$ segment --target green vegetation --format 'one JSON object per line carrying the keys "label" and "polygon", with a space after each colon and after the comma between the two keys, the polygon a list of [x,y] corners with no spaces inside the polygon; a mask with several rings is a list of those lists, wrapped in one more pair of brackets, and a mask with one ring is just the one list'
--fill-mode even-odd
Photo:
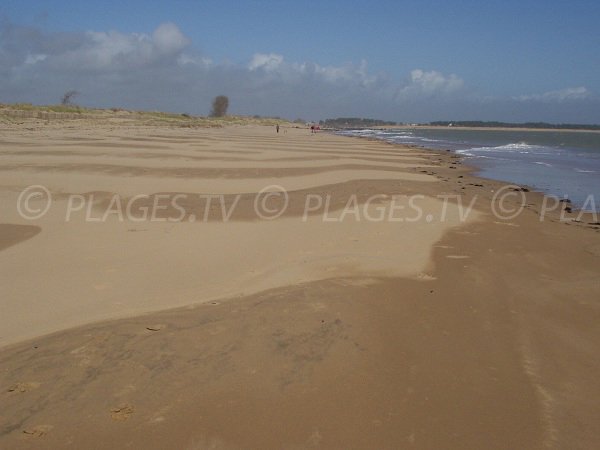
{"label": "green vegetation", "polygon": [[346,118],[342,117],[342,118],[331,119],[321,120],[319,124],[324,127],[337,128],[365,128],[379,126],[394,126],[398,124],[396,122],[386,121],[374,119],[364,118]]}
{"label": "green vegetation", "polygon": [[113,125],[155,126],[167,126],[192,128],[213,127],[220,127],[230,125],[264,125],[273,126],[277,124],[284,126],[293,126],[293,124],[283,119],[266,117],[231,116],[215,117],[196,116],[185,113],[175,113],[155,111],[132,111],[114,107],[109,109],[98,109],[69,105],[52,105],[42,106],[20,103],[22,104],[0,104],[0,123],[20,124],[28,120],[36,120],[50,123],[70,120],[87,121],[94,124],[109,123]]}
{"label": "green vegetation", "polygon": [[437,121],[428,123],[428,125],[435,126],[445,126],[468,127],[481,127],[504,128],[521,128],[544,129],[557,129],[580,130],[600,130],[600,125],[570,124],[553,124],[541,122],[512,123],[492,121]]}
{"label": "green vegetation", "polygon": [[78,106],[68,105],[52,105],[40,106],[34,105],[27,103],[17,103],[19,104],[4,105],[0,104],[0,109],[9,109],[21,111],[45,111],[49,112],[72,113],[80,113],[84,110]]}

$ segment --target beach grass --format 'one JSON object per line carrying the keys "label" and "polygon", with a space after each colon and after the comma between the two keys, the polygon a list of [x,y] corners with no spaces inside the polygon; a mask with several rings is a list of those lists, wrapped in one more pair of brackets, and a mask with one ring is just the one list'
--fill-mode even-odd
{"label": "beach grass", "polygon": [[150,111],[128,110],[114,107],[109,109],[83,107],[76,105],[35,105],[28,103],[15,103],[13,104],[0,104],[0,121],[7,123],[14,123],[20,119],[64,120],[87,119],[99,123],[109,122],[113,124],[142,125],[162,125],[180,127],[219,127],[231,125],[257,125],[274,126],[278,124],[282,126],[298,126],[287,120],[278,118],[237,115],[229,115],[222,117],[213,117],[180,113],[157,111]]}

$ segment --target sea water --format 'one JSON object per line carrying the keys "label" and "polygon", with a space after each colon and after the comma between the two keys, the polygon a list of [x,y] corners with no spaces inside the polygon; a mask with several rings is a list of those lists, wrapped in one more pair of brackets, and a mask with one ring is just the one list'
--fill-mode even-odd
{"label": "sea water", "polygon": [[474,130],[454,129],[450,127],[446,129],[406,129],[368,130],[341,130],[338,134],[376,138],[392,142],[439,150],[450,150],[464,156],[466,163],[477,168],[479,176],[529,186],[548,195],[570,199],[575,206],[588,210],[600,211],[600,133],[579,131],[550,131],[496,130]]}

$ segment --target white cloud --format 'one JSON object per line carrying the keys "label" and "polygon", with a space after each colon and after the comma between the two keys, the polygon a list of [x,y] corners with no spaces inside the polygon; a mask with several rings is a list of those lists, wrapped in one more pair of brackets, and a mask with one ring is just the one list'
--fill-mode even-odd
{"label": "white cloud", "polygon": [[357,66],[350,64],[340,67],[315,65],[315,72],[321,75],[329,82],[348,81],[365,86],[373,84],[377,79],[377,77],[368,74],[367,62],[363,59],[360,64]]}
{"label": "white cloud", "polygon": [[261,69],[266,71],[271,72],[275,71],[281,67],[284,59],[282,55],[274,54],[275,53],[266,54],[256,53],[252,58],[247,68],[251,71],[255,71]]}
{"label": "white cloud", "polygon": [[181,66],[186,66],[186,65],[199,67],[203,68],[207,68],[212,65],[213,65],[213,61],[209,58],[204,57],[197,55],[183,53],[178,56],[177,60],[177,64]]}
{"label": "white cloud", "polygon": [[435,71],[424,71],[420,69],[411,70],[409,83],[398,90],[397,95],[398,98],[414,97],[423,96],[430,97],[438,95],[446,95],[454,93],[461,90],[464,85],[464,81],[460,78],[453,74],[446,76],[439,72]]}
{"label": "white cloud", "polygon": [[27,65],[31,65],[45,60],[48,56],[49,55],[41,54],[28,54],[25,59],[24,63]]}
{"label": "white cloud", "polygon": [[287,63],[282,55],[272,53],[268,54],[262,54],[260,53],[253,56],[247,67],[251,71],[262,71],[269,75],[278,77],[279,80],[290,83],[305,81],[345,84],[349,85],[366,87],[375,83],[379,78],[374,75],[369,75],[367,68],[367,63],[363,60],[358,66],[353,64],[348,64],[341,66],[322,66],[313,62],[291,63]]}
{"label": "white cloud", "polygon": [[184,49],[189,45],[190,41],[181,32],[176,25],[170,23],[160,24],[151,35],[135,33],[125,34],[117,31],[99,32],[91,31],[84,33],[78,46],[52,56],[48,61],[55,66],[65,66],[73,70],[115,70],[147,65],[161,60],[179,56]]}
{"label": "white cloud", "polygon": [[158,52],[165,54],[170,54],[177,53],[184,49],[191,42],[188,38],[184,36],[177,26],[172,23],[165,23],[160,25],[159,25],[153,33],[152,38],[153,43]]}
{"label": "white cloud", "polygon": [[592,94],[586,87],[580,86],[582,87],[571,87],[559,90],[551,91],[541,94],[523,95],[515,98],[516,100],[523,101],[561,102],[575,100],[581,100],[590,98]]}

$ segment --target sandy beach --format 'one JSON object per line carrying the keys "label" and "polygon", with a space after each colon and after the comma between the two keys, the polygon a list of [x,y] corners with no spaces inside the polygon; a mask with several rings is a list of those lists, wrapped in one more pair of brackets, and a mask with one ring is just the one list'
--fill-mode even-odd
{"label": "sandy beach", "polygon": [[419,149],[295,128],[252,125],[215,128],[153,127],[71,120],[0,123],[0,354],[0,448],[173,448],[192,449],[409,448],[588,449],[600,447],[600,380],[600,224],[594,215],[567,211],[535,192],[476,177],[453,153]]}

